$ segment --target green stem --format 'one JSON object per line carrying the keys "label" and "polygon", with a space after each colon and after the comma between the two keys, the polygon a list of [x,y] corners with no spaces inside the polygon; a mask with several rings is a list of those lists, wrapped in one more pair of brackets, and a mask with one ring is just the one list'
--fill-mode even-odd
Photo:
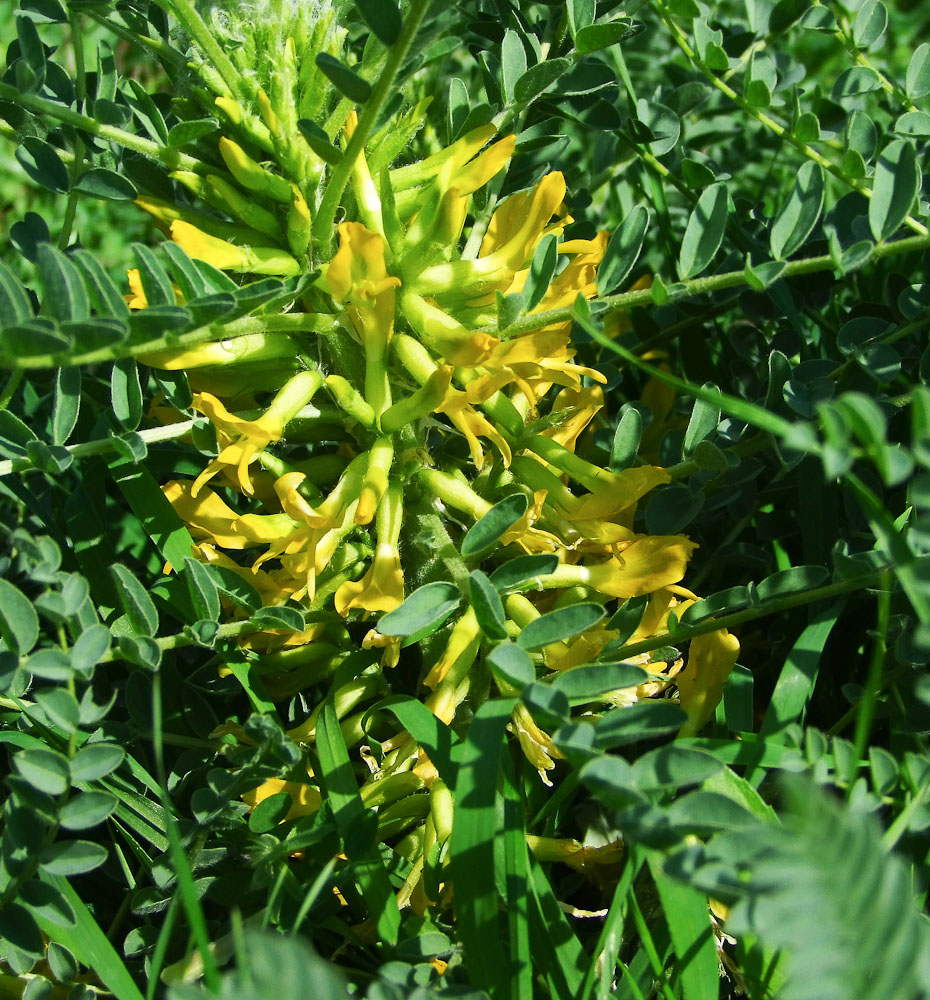
{"label": "green stem", "polygon": [[[78,136],[75,141],[74,157],[70,166],[70,178],[68,199],[58,243],[59,249],[66,250],[70,241],[79,196],[75,186],[83,165],[85,151],[82,139]],[[77,107],[83,109],[85,105],[85,72],[83,38],[81,30],[80,14],[71,8],[69,17],[75,62],[75,91]]]}
{"label": "green stem", "polygon": [[[678,1000],[672,990],[660,957],[656,949],[655,944],[642,911],[636,898],[635,891],[631,890],[628,895],[630,908],[639,937],[648,958],[657,982],[660,986],[666,1000]],[[674,919],[674,915],[669,915],[669,919]]]}
{"label": "green stem", "polygon": [[886,652],[886,639],[891,606],[891,579],[887,571],[882,574],[880,588],[878,592],[878,612],[871,660],[868,675],[857,708],[857,717],[854,740],[857,759],[861,760],[865,754],[875,713],[878,695],[881,685]]}
{"label": "green stem", "polygon": [[206,57],[208,62],[216,69],[229,89],[232,96],[241,99],[246,96],[242,90],[242,78],[237,70],[218,42],[215,35],[203,20],[197,10],[189,0],[157,0],[160,6],[170,8],[182,25],[191,35]]}
{"label": "green stem", "polygon": [[[198,421],[193,419],[137,432],[146,444],[176,439],[182,437],[192,429]],[[76,458],[86,457],[106,453],[116,448],[111,437],[67,446],[66,450]],[[16,459],[0,461],[0,478],[15,472],[30,471],[34,468],[29,458],[18,458]]]}
{"label": "green stem", "polygon": [[[669,302],[745,286],[747,282],[745,271],[741,270],[697,278],[675,284],[669,291]],[[550,325],[569,321],[575,318],[574,306],[566,306],[524,316],[500,331],[492,327],[480,331],[508,340]],[[605,304],[609,311],[625,311],[654,304],[652,293],[649,288],[602,297],[591,302]],[[881,259],[898,254],[923,251],[930,247],[930,235],[921,235],[877,245],[872,252],[872,258]],[[781,275],[784,279],[831,270],[835,265],[830,254],[789,261]]]}
{"label": "green stem", "polygon": [[285,313],[242,318],[227,324],[213,323],[200,327],[178,336],[168,335],[141,342],[119,344],[68,356],[48,354],[13,358],[0,356],[0,368],[16,369],[30,369],[81,365],[140,356],[158,351],[187,348],[211,341],[233,339],[253,334],[273,332],[292,333],[309,332],[324,333],[333,328],[336,319],[328,315],[312,313]]}
{"label": "green stem", "polygon": [[691,639],[723,629],[731,629],[744,623],[775,614],[800,606],[810,604],[872,586],[881,581],[888,570],[884,569],[813,589],[786,595],[731,614],[706,620],[691,626],[681,625],[673,632],[666,632],[636,643],[628,644],[610,653],[612,659],[625,659],[669,645],[678,645]]}
{"label": "green stem", "polygon": [[0,98],[19,105],[40,115],[45,115],[84,131],[102,140],[115,143],[123,147],[153,158],[174,169],[182,168],[199,173],[209,172],[211,168],[196,158],[180,152],[175,148],[162,145],[116,127],[103,124],[90,117],[66,108],[62,105],[34,94],[24,94],[8,84],[0,83]]}
{"label": "green stem", "polygon": [[372,91],[339,164],[334,169],[325,190],[313,226],[313,243],[316,259],[327,257],[332,243],[335,215],[355,164],[376,124],[378,116],[391,93],[394,81],[430,4],[431,0],[413,0],[405,12],[403,28]]}

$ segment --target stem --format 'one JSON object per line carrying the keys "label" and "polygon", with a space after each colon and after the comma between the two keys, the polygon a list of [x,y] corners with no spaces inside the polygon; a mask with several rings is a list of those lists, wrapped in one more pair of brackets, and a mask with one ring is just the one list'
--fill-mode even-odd
{"label": "stem", "polygon": [[431,0],[413,0],[405,14],[402,31],[391,50],[384,68],[366,104],[339,164],[334,169],[322,198],[313,227],[313,244],[316,257],[328,256],[332,241],[335,215],[357,159],[361,155],[366,141],[373,130],[382,108],[390,95],[394,80],[420,26]]}
{"label": "stem", "polygon": [[112,142],[155,159],[175,169],[181,168],[200,173],[208,173],[211,168],[196,158],[180,152],[175,148],[164,146],[116,127],[103,124],[88,116],[71,110],[53,101],[31,94],[20,93],[16,88],[0,82],[0,99],[8,100],[38,114],[44,114],[108,142]]}
{"label": "stem", "polygon": [[161,350],[186,348],[214,340],[229,340],[256,333],[277,332],[293,333],[308,332],[325,333],[334,326],[335,319],[329,315],[312,313],[285,313],[242,318],[227,324],[219,322],[206,325],[177,336],[167,335],[142,342],[128,343],[96,349],[73,355],[49,354],[12,358],[0,356],[0,366],[15,370],[81,365],[140,356]]}
{"label": "stem", "polygon": [[[669,303],[695,296],[710,294],[720,291],[745,286],[747,282],[744,269],[711,276],[696,278],[673,285],[669,291]],[[500,331],[492,327],[480,331],[508,340],[552,324],[563,323],[575,318],[572,305],[524,316]],[[606,305],[609,311],[627,311],[634,308],[653,305],[652,290],[644,289],[591,300],[592,304],[599,303]],[[918,252],[930,248],[930,235],[921,235],[876,245],[872,252],[872,258],[880,259],[902,253]],[[803,258],[788,262],[781,276],[782,280],[833,269],[834,263],[829,254],[816,257]]]}
{"label": "stem", "polygon": [[[144,430],[137,432],[146,444],[176,439],[185,436],[199,420],[192,419],[181,422]],[[106,453],[116,448],[111,437],[67,446],[66,450],[76,458]],[[15,472],[30,471],[34,468],[29,458],[19,458],[15,459],[0,461],[0,478]]]}
{"label": "stem", "polygon": [[723,629],[730,629],[749,621],[775,614],[796,607],[817,602],[872,586],[881,581],[888,572],[887,568],[840,581],[822,587],[786,595],[731,614],[709,619],[692,626],[681,625],[672,633],[666,632],[636,643],[628,644],[610,653],[612,659],[625,659],[669,645],[678,645],[693,638]]}
{"label": "stem", "polygon": [[237,70],[218,42],[216,38],[193,5],[187,0],[161,0],[157,0],[160,6],[170,8],[186,30],[190,33],[207,58],[208,62],[216,69],[229,89],[231,95],[240,99],[245,96],[242,91],[242,78]]}
{"label": "stem", "polygon": [[[70,187],[67,204],[58,243],[59,249],[63,250],[67,249],[70,239],[77,206],[78,194],[75,185],[83,165],[85,151],[82,139],[78,136],[75,140],[75,148],[74,157],[70,166]],[[86,84],[83,43],[79,13],[71,8],[69,15],[75,62],[75,90],[77,107],[84,109],[86,95],[85,88]]]}
{"label": "stem", "polygon": [[[887,571],[881,574],[881,588],[878,593],[877,619],[871,660],[867,679],[857,707],[857,715],[855,737],[856,758],[861,761],[866,751],[882,679],[882,674],[886,653],[886,639],[890,615],[891,601],[890,577]],[[853,783],[849,783],[851,792]]]}

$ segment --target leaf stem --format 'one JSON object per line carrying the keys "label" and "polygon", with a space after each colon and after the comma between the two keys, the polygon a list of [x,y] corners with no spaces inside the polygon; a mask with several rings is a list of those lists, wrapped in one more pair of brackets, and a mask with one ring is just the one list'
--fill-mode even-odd
{"label": "leaf stem", "polygon": [[332,243],[335,215],[355,164],[376,124],[378,116],[389,97],[396,76],[423,20],[431,0],[413,0],[405,14],[402,30],[373,89],[340,161],[331,174],[313,224],[313,242],[315,258],[320,259],[328,255]]}

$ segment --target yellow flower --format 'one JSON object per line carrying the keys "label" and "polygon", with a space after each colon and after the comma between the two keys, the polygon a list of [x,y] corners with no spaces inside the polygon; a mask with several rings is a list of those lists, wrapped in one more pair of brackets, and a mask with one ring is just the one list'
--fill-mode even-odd
{"label": "yellow flower", "polygon": [[377,511],[376,528],[378,543],[371,566],[360,581],[343,583],[335,593],[335,606],[338,613],[344,615],[354,608],[362,609],[369,613],[377,611],[391,612],[404,601],[404,582],[398,546],[403,515],[403,494],[401,486],[392,485],[383,496]]}
{"label": "yellow flower", "polygon": [[724,685],[739,655],[740,645],[738,639],[724,628],[692,639],[689,648],[687,665],[676,678],[681,704],[689,716],[681,731],[682,736],[695,735],[711,717],[721,699]]}
{"label": "yellow flower", "polygon": [[322,383],[322,376],[316,371],[305,371],[293,376],[277,394],[265,412],[257,420],[248,420],[232,415],[217,398],[208,393],[199,393],[194,397],[193,407],[207,416],[216,428],[220,444],[220,453],[194,481],[191,494],[195,498],[201,487],[221,470],[235,467],[237,484],[244,494],[252,495],[254,491],[248,467],[268,445],[280,439],[286,425],[309,401]]}
{"label": "yellow flower", "polygon": [[257,246],[238,246],[208,234],[182,219],[171,222],[170,230],[172,238],[191,258],[202,260],[222,270],[288,277],[298,275],[301,270],[299,263],[291,256],[277,248]]}

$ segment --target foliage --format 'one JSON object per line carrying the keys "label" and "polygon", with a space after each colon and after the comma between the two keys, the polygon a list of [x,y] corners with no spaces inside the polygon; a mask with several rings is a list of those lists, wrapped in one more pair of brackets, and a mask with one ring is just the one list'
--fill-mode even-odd
{"label": "foliage", "polygon": [[930,348],[926,348],[930,57],[919,4],[656,0],[651,3],[345,0],[244,2],[21,0],[1,15],[0,154],[12,167],[0,188],[9,233],[0,262],[0,493],[4,510],[0,615],[0,738],[7,752],[0,844],[0,959],[5,988],[34,1000],[56,990],[110,992],[120,1000],[255,997],[310,989],[319,997],[667,998],[913,997],[930,995],[930,943],[926,925],[930,620]]}

